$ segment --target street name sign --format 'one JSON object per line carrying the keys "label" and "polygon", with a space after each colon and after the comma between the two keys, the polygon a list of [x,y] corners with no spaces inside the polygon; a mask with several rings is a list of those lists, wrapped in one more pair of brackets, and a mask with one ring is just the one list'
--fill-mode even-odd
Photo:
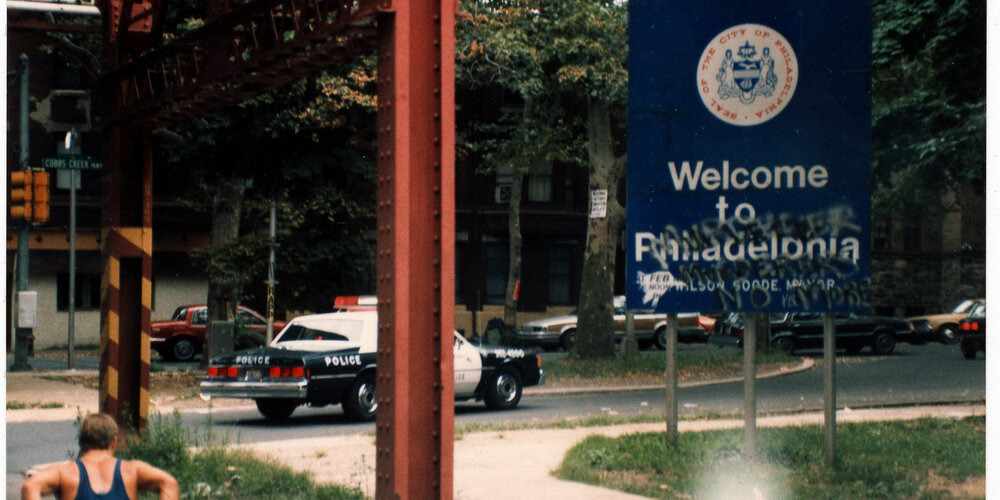
{"label": "street name sign", "polygon": [[872,30],[870,1],[795,0],[784,2],[630,0],[628,186],[626,242],[626,292],[628,308],[663,312],[714,311],[773,312],[777,311],[864,312],[870,311],[870,66]]}
{"label": "street name sign", "polygon": [[48,169],[62,169],[85,170],[100,170],[103,166],[102,162],[98,159],[94,157],[86,155],[77,155],[62,154],[44,158],[42,164],[43,168]]}

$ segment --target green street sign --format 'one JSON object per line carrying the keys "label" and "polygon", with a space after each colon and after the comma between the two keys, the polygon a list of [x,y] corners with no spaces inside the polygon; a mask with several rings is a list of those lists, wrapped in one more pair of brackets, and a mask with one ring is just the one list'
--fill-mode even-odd
{"label": "green street sign", "polygon": [[98,159],[87,155],[77,155],[62,154],[44,158],[41,166],[46,169],[62,169],[85,170],[100,170],[103,166],[102,162]]}

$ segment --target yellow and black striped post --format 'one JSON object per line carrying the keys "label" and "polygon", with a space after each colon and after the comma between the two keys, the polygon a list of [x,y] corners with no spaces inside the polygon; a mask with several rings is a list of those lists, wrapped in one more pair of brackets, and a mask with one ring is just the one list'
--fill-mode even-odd
{"label": "yellow and black striped post", "polygon": [[152,147],[150,131],[134,127],[118,126],[111,129],[105,175],[105,208],[102,234],[104,271],[102,281],[101,361],[99,398],[101,411],[110,415],[120,424],[140,429],[145,427],[149,417],[150,385],[149,375],[152,284]]}

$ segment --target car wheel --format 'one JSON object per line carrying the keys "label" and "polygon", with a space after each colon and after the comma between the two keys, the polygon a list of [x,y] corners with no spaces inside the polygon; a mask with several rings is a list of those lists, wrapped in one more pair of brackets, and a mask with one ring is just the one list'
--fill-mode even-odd
{"label": "car wheel", "polygon": [[795,347],[795,343],[793,338],[789,336],[781,336],[783,337],[778,337],[771,341],[771,347],[781,352],[790,355],[794,352]]}
{"label": "car wheel", "polygon": [[892,333],[882,331],[877,333],[872,337],[871,346],[873,353],[880,355],[886,355],[891,354],[894,350],[896,342]]}
{"label": "car wheel", "polygon": [[264,398],[255,400],[258,410],[268,421],[275,422],[280,422],[289,418],[299,404],[298,400],[281,398]]}
{"label": "car wheel", "polygon": [[655,331],[654,338],[654,344],[658,350],[666,350],[666,330],[664,326]]}
{"label": "car wheel", "polygon": [[485,402],[487,407],[491,409],[507,410],[515,408],[519,402],[522,394],[522,383],[521,378],[517,371],[509,367],[505,367],[498,371],[488,383],[484,397]]}
{"label": "car wheel", "polygon": [[177,361],[190,361],[194,356],[197,351],[197,348],[193,340],[189,338],[181,338],[174,342],[171,349],[171,355],[170,357]]}
{"label": "car wheel", "polygon": [[563,350],[567,351],[571,350],[575,342],[575,329],[571,329],[562,334],[559,341],[560,345]]}
{"label": "car wheel", "polygon": [[954,325],[948,324],[950,325],[944,325],[938,329],[938,339],[940,343],[948,345],[956,343],[957,337],[957,327]]}
{"label": "car wheel", "polygon": [[378,403],[376,397],[376,382],[372,373],[368,372],[358,377],[344,398],[342,405],[345,413],[355,420],[369,421],[374,419]]}

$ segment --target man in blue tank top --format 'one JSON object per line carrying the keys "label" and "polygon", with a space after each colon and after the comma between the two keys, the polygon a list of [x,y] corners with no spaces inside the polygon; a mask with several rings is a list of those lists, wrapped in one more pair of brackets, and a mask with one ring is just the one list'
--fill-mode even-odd
{"label": "man in blue tank top", "polygon": [[102,414],[89,414],[81,422],[79,436],[80,454],[76,462],[66,462],[50,466],[27,479],[22,488],[22,500],[40,499],[43,494],[53,494],[60,500],[136,500],[140,491],[158,491],[160,500],[177,500],[179,495],[177,482],[169,473],[138,460],[123,460],[115,458],[113,454],[117,444],[118,428],[112,417]]}

